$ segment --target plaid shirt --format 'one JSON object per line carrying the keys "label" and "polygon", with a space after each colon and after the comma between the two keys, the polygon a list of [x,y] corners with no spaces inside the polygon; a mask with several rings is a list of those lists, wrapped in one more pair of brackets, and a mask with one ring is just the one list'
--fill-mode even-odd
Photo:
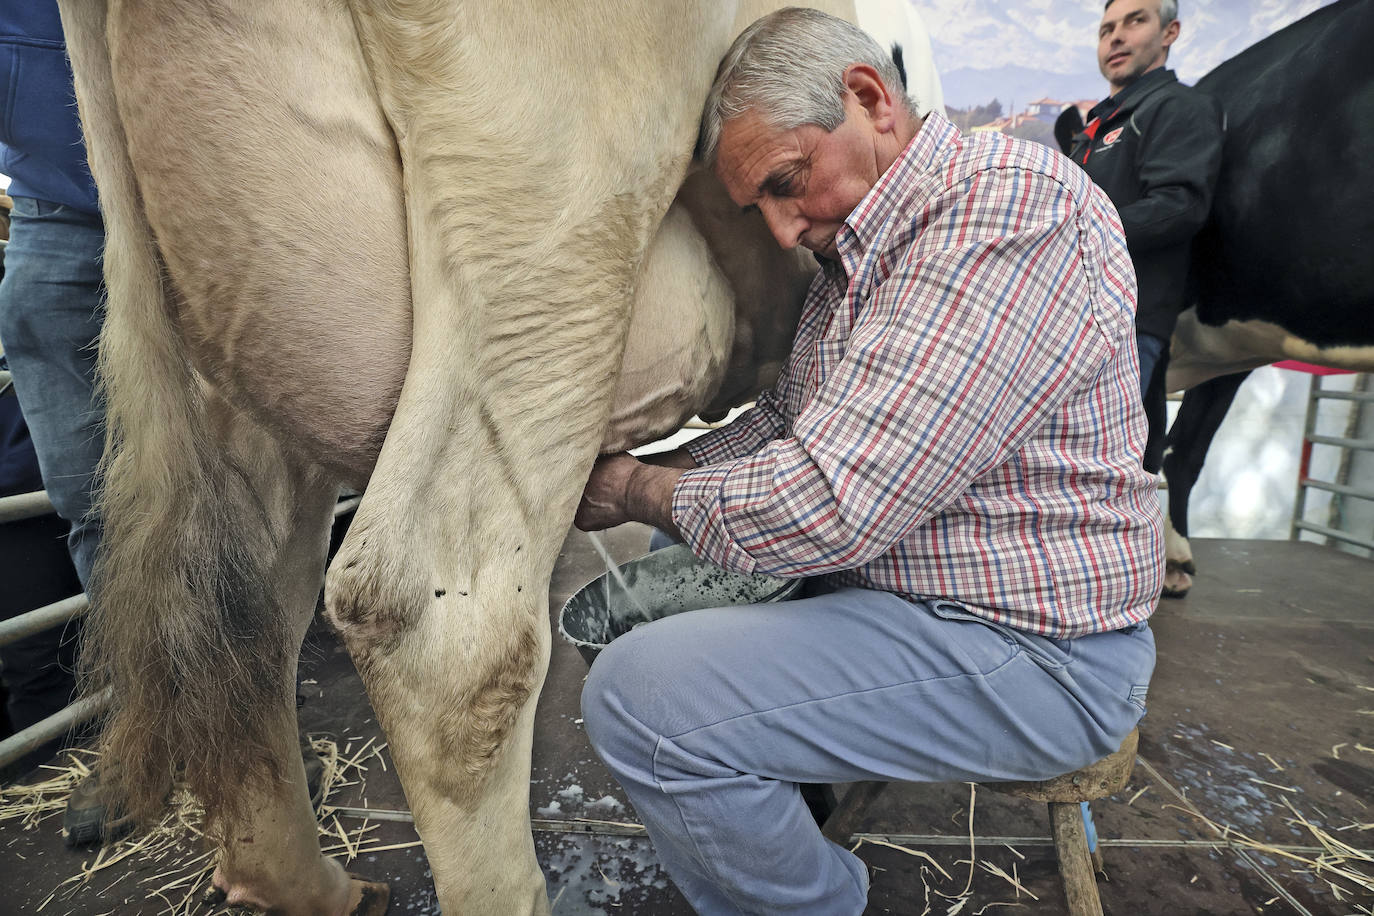
{"label": "plaid shirt", "polygon": [[833,583],[950,600],[992,621],[1059,639],[1116,629],[1149,617],[1163,584],[1163,525],[1153,477],[1140,468],[1146,425],[1140,398],[1134,325],[1135,279],[1119,221],[1109,201],[1077,167],[1044,146],[987,133],[964,137],[944,117],[934,114],[845,222],[837,240],[840,262],[826,262],[812,284],[788,362],[775,387],[735,422],[686,446],[700,467],[682,475],[673,493],[673,518],[693,551],[729,569],[796,577],[826,574]]}

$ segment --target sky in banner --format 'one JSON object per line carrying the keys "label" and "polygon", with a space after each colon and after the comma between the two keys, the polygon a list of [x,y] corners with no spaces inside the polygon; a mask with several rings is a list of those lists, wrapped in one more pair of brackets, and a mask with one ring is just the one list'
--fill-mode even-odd
{"label": "sky in banner", "polygon": [[[930,32],[936,66],[940,70],[947,105],[961,108],[986,103],[995,97],[1006,107],[1014,103],[1018,108],[1045,95],[1065,101],[1102,97],[1107,90],[1096,65],[1096,29],[1102,15],[1102,0],[911,0]],[[1182,80],[1191,84],[1221,62],[1277,30],[1327,4],[1328,0],[1180,0],[1181,36],[1171,52],[1168,66],[1176,70]]]}

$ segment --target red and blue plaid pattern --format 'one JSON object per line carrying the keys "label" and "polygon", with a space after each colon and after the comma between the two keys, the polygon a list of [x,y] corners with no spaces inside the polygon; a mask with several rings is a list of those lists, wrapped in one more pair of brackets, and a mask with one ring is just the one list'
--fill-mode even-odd
{"label": "red and blue plaid pattern", "polygon": [[993,621],[1057,638],[1117,629],[1150,616],[1163,578],[1163,531],[1154,478],[1139,466],[1147,429],[1140,399],[1134,326],[1135,278],[1116,211],[1079,168],[1046,147],[986,132],[966,137],[934,113],[848,219],[837,240],[842,263],[826,262],[811,287],[791,355],[775,388],[737,421],[688,445],[700,467],[683,475],[674,492],[674,520],[695,552],[728,568],[790,576],[829,575],[835,583],[952,600]]}

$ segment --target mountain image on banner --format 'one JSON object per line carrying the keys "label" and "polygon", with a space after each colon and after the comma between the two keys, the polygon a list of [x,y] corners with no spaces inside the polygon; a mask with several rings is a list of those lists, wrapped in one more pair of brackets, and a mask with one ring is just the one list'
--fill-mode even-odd
{"label": "mountain image on banner", "polygon": [[996,98],[1005,110],[1023,110],[1027,104],[1047,97],[1068,103],[1082,99],[1099,98],[1107,93],[1105,82],[1096,70],[1076,74],[1058,73],[1014,65],[1008,65],[989,69],[962,68],[940,72],[946,106],[964,109],[986,104]]}

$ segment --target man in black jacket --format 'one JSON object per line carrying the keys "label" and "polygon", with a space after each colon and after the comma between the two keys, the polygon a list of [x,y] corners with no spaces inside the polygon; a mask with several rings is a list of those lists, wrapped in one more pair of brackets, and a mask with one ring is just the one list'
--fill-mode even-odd
{"label": "man in black jacket", "polygon": [[1191,239],[1206,221],[1220,164],[1223,137],[1221,112],[1210,98],[1178,82],[1174,72],[1164,67],[1169,49],[1180,33],[1176,0],[1107,0],[1099,31],[1098,66],[1110,85],[1110,95],[1091,110],[1086,126],[1073,136],[1068,154],[1103,188],[1118,209],[1137,276],[1139,291],[1136,322],[1142,393],[1151,431],[1144,466],[1152,472],[1159,469],[1166,426],[1164,377],[1168,359],[1168,343],[1178,316],[1185,306]]}

